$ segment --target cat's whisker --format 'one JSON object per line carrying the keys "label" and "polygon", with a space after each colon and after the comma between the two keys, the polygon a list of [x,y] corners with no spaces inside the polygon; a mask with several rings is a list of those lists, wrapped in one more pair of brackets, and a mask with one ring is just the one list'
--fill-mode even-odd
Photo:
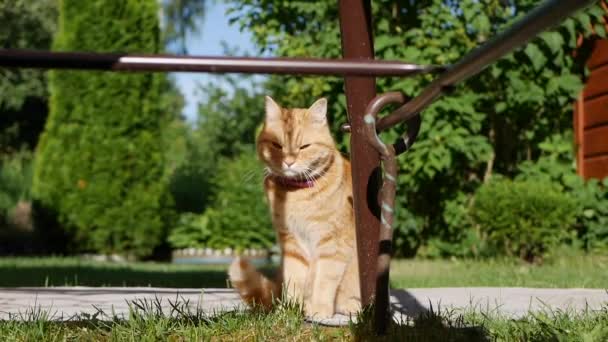
{"label": "cat's whisker", "polygon": [[314,170],[308,166],[305,170],[306,172],[309,176],[311,181],[315,182],[316,180],[314,176]]}
{"label": "cat's whisker", "polygon": [[258,169],[256,168],[245,173],[241,179],[241,184],[243,184],[250,181],[255,177],[259,175],[264,172],[265,169]]}
{"label": "cat's whisker", "polygon": [[304,168],[306,169],[303,169],[303,174],[307,182],[308,181],[312,181],[312,176],[311,178],[310,170],[308,168]]}
{"label": "cat's whisker", "polygon": [[314,171],[314,170],[310,168],[309,168],[311,176],[316,186],[319,182],[319,181],[321,178],[317,176],[315,178]]}
{"label": "cat's whisker", "polygon": [[268,167],[264,167],[263,171],[264,173],[263,181],[264,181],[273,175],[273,174],[272,170]]}
{"label": "cat's whisker", "polygon": [[307,167],[305,171],[309,180],[313,183],[315,187],[319,184],[318,179],[318,177],[314,177],[314,173],[313,175],[314,170],[313,170],[309,167]]}
{"label": "cat's whisker", "polygon": [[255,170],[251,170],[249,171],[248,171],[243,175],[242,180],[247,181],[251,180],[251,179],[255,174]]}
{"label": "cat's whisker", "polygon": [[273,175],[273,174],[272,170],[268,167],[266,167],[263,169],[266,177]]}
{"label": "cat's whisker", "polygon": [[307,181],[313,181],[314,183],[314,179],[313,179],[309,168],[304,168],[302,171],[302,173]]}

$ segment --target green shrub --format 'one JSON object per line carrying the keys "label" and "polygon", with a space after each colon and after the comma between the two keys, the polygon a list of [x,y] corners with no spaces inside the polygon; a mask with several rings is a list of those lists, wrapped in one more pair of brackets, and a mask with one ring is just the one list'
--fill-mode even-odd
{"label": "green shrub", "polygon": [[536,161],[523,162],[519,167],[520,172],[516,179],[532,181],[548,181],[556,183],[565,194],[575,201],[576,205],[575,215],[576,219],[575,226],[580,240],[587,251],[605,251],[608,247],[608,177],[602,181],[594,179],[586,181],[576,174],[576,166],[573,160],[572,141],[572,132],[568,131],[564,134],[552,136],[539,145],[544,154]]}
{"label": "green shrub", "polygon": [[193,247],[207,247],[219,249],[228,247],[237,249],[252,248],[269,248],[273,243],[275,235],[270,221],[270,216],[263,189],[263,172],[262,167],[255,157],[255,153],[251,150],[231,159],[224,159],[219,162],[217,174],[212,179],[215,189],[215,195],[211,204],[202,215],[187,214],[183,216],[179,226],[174,229],[169,238],[170,243],[176,248]]}
{"label": "green shrub", "polygon": [[[164,159],[162,141],[162,129],[168,122],[169,114],[162,111],[162,90],[166,83],[166,76],[159,74],[126,74],[94,72],[58,71],[50,73],[50,114],[38,146],[33,184],[36,206],[56,215],[59,223],[71,236],[74,249],[106,253],[115,252],[147,256],[165,240],[167,221],[171,218],[170,201],[164,176]],[[60,6],[59,30],[54,41],[54,50],[138,53],[156,53],[160,51],[157,0],[62,0]]]}
{"label": "green shrub", "polygon": [[1,220],[5,222],[10,215],[12,209],[16,206],[19,201],[30,201],[30,195],[32,172],[32,154],[27,151],[22,151],[9,156],[7,156],[0,160],[0,214]]}
{"label": "green shrub", "polygon": [[208,246],[208,242],[211,238],[212,232],[209,230],[208,217],[202,214],[188,213],[184,213],[180,215],[177,226],[173,228],[168,238],[171,247],[179,249],[192,247],[199,248],[203,248]]}
{"label": "green shrub", "polygon": [[577,186],[571,183],[572,188],[571,193],[577,204],[576,221],[577,230],[586,250],[593,252],[606,252],[608,249],[608,177],[601,182],[594,179],[584,182],[580,178]]}
{"label": "green shrub", "polygon": [[575,226],[580,240],[587,251],[599,251],[608,249],[608,177],[601,181],[596,179],[584,180],[575,173],[574,167],[548,158],[541,158],[535,163],[524,163],[521,168],[522,172],[517,179],[525,179],[529,181],[545,181],[549,180],[558,183],[564,194],[572,199],[577,204],[574,213],[576,222]]}
{"label": "green shrub", "polygon": [[[418,249],[420,247],[423,222],[421,218],[416,216],[405,206],[395,205],[395,218],[393,226],[393,244],[396,257],[411,257],[415,256]],[[400,196],[398,192],[396,196]]]}
{"label": "green shrub", "polygon": [[566,240],[571,234],[572,228],[575,218],[576,202],[559,190],[553,183],[541,181],[514,181],[498,178],[480,187],[476,194],[475,201],[471,209],[471,218],[478,227],[481,234],[496,251],[511,256],[517,256],[528,261],[535,261],[554,247]]}
{"label": "green shrub", "polygon": [[181,213],[183,212],[202,213],[209,204],[212,196],[213,186],[211,182],[212,175],[216,172],[217,164],[208,162],[219,157],[213,152],[214,145],[214,141],[200,141],[199,137],[189,133],[186,137],[184,158],[171,175],[170,186],[170,191],[175,202],[176,210]]}

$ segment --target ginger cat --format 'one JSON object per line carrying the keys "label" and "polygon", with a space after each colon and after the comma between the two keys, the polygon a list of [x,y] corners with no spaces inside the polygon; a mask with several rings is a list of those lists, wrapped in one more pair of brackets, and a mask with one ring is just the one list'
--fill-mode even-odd
{"label": "ginger cat", "polygon": [[280,299],[284,288],[288,299],[303,303],[306,315],[321,319],[332,317],[335,313],[355,314],[361,307],[352,194],[351,165],[336,148],[326,119],[327,101],[323,98],[318,100],[308,109],[283,109],[268,95],[265,99],[266,118],[257,140],[257,153],[269,173],[264,185],[281,251],[281,264],[276,279],[271,280],[263,276],[246,259],[236,258],[229,270],[229,278],[245,302],[251,305],[255,303],[270,308],[273,298]]}

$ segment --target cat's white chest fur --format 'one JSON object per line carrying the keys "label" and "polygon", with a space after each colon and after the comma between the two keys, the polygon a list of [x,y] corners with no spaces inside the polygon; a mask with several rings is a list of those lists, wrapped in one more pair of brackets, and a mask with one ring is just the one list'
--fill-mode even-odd
{"label": "cat's white chest fur", "polygon": [[319,215],[330,217],[332,212],[327,212],[321,213],[324,209],[320,208],[309,201],[302,200],[303,195],[296,193],[288,193],[283,196],[279,196],[273,191],[267,192],[267,194],[272,213],[274,226],[278,229],[282,229],[287,230],[297,243],[305,257],[310,261],[314,260],[317,249],[317,245],[320,240],[323,231],[328,230],[318,220]]}
{"label": "cat's white chest fur", "polygon": [[307,259],[312,260],[314,256],[317,244],[319,240],[319,228],[318,223],[315,223],[310,220],[309,215],[310,206],[303,207],[300,205],[286,205],[285,219],[285,228],[293,235],[299,246],[306,254]]}

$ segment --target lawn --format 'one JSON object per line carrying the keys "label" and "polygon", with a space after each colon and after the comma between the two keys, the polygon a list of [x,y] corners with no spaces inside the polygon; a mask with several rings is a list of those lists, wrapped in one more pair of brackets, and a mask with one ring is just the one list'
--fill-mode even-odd
{"label": "lawn", "polygon": [[[282,304],[268,314],[252,311],[229,312],[213,316],[188,310],[178,304],[169,312],[162,311],[151,301],[145,305],[134,303],[128,320],[112,317],[110,312],[93,317],[85,315],[63,323],[54,321],[34,308],[25,315],[26,321],[0,321],[0,341],[117,340],[137,341],[144,340],[196,341],[219,340],[240,341],[261,340],[276,341],[377,340],[372,333],[369,313],[362,315],[361,323],[341,328],[330,328],[306,323],[298,307]],[[430,341],[608,341],[608,305],[598,312],[571,313],[559,311],[529,314],[526,318],[511,319],[491,313],[442,311],[426,313],[412,322],[392,326],[389,335],[383,340]],[[608,283],[608,257],[575,255],[551,259],[541,266],[527,265],[515,260],[474,261],[470,260],[396,260],[393,264],[391,277],[394,287],[495,286],[572,287],[605,288]],[[154,263],[104,263],[68,258],[0,258],[0,286],[50,286],[73,285],[102,286],[226,287],[225,266],[178,265]]]}
{"label": "lawn", "polygon": [[[510,259],[482,261],[466,260],[396,260],[392,263],[391,274],[391,285],[396,288],[482,286],[501,286],[565,288],[608,288],[608,256],[596,256],[572,255],[551,259],[542,265],[530,265]],[[81,260],[74,258],[6,258],[0,258],[0,287],[31,286],[61,286],[70,285],[93,286],[130,286],[185,287],[195,288],[202,287],[226,287],[226,266],[192,265],[179,265],[163,263],[106,263]]]}
{"label": "lawn", "polygon": [[586,312],[575,314],[564,312],[548,312],[532,314],[517,320],[481,313],[467,312],[460,314],[448,311],[426,313],[414,320],[391,325],[388,336],[381,338],[375,336],[371,327],[371,311],[359,316],[360,323],[346,327],[332,328],[306,323],[297,305],[281,304],[268,314],[251,310],[230,312],[212,316],[186,310],[178,303],[169,311],[161,312],[152,301],[145,302],[133,303],[128,321],[104,314],[95,317],[87,316],[67,322],[52,321],[44,312],[33,310],[25,317],[26,321],[0,321],[0,340],[7,341],[299,341],[472,341],[608,341],[608,306],[598,312]]}

